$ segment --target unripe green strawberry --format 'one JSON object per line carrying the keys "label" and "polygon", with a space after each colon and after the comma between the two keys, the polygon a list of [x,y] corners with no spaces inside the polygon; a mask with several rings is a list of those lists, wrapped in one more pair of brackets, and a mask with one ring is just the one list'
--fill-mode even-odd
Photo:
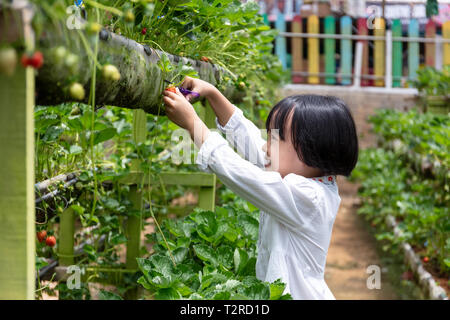
{"label": "unripe green strawberry", "polygon": [[98,23],[94,22],[92,22],[87,25],[86,30],[89,34],[97,34],[101,31],[102,27],[102,25]]}
{"label": "unripe green strawberry", "polygon": [[69,91],[72,98],[79,101],[83,100],[85,96],[85,92],[84,87],[80,84],[76,82],[70,86]]}
{"label": "unripe green strawberry", "polygon": [[121,76],[119,71],[116,66],[109,64],[103,66],[102,71],[103,77],[108,80],[116,81],[120,80]]}
{"label": "unripe green strawberry", "polygon": [[125,21],[130,23],[135,21],[135,17],[134,13],[130,10],[127,10],[129,11],[126,11],[124,17]]}
{"label": "unripe green strawberry", "polygon": [[18,59],[16,51],[14,48],[8,47],[10,48],[1,48],[0,51],[0,73],[3,73],[9,76],[13,75],[18,61]]}
{"label": "unripe green strawberry", "polygon": [[58,64],[62,64],[64,61],[68,53],[67,49],[63,46],[59,46],[53,50],[53,58],[55,63]]}
{"label": "unripe green strawberry", "polygon": [[65,64],[69,69],[73,74],[77,69],[78,67],[78,56],[74,54],[71,53],[67,55],[65,60]]}

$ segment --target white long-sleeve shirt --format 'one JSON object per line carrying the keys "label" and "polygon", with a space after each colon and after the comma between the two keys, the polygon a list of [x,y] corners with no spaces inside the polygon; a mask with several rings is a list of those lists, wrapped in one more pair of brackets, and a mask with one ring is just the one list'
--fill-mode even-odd
{"label": "white long-sleeve shirt", "polygon": [[261,136],[260,131],[253,123],[244,117],[242,111],[235,106],[235,111],[224,128],[216,121],[219,130],[225,134],[230,143],[234,144],[245,159],[234,152],[225,139],[217,132],[211,132],[199,150],[196,162],[202,170],[214,172],[223,183],[234,192],[260,209],[260,221],[256,270],[257,279],[272,282],[280,278],[286,285],[285,293],[290,293],[294,299],[335,299],[324,279],[324,269],[334,221],[341,201],[339,194],[335,176],[328,176],[309,178],[294,174],[288,174],[283,179],[278,172],[264,170],[264,152],[261,148],[265,142]]}

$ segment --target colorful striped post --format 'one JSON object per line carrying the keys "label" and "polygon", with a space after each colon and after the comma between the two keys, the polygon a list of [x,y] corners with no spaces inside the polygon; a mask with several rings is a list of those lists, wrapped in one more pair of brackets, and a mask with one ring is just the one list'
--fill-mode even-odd
{"label": "colorful striped post", "polygon": [[[335,39],[325,39],[324,43],[325,47],[325,73],[334,75],[336,72],[335,48],[336,50]],[[335,35],[335,18],[332,16],[327,16],[324,21],[325,27],[325,34]],[[333,76],[325,76],[325,83],[330,85],[336,84],[336,78]]]}
{"label": "colorful striped post", "polygon": [[[415,42],[408,42],[408,77],[410,81],[416,78],[416,72],[419,67],[419,43]],[[411,19],[409,23],[408,30],[408,36],[415,38],[419,37],[419,24],[417,19]]]}
{"label": "colorful striped post", "polygon": [[[303,39],[299,37],[291,37],[292,57],[292,72],[299,72],[303,71]],[[301,16],[297,15],[293,17],[292,26],[292,32],[297,33],[302,33],[302,21]],[[298,75],[292,75],[292,83],[301,83],[303,78],[302,76]]]}
{"label": "colorful striped post", "polygon": [[[426,66],[429,66],[434,67],[435,65],[435,43],[425,43],[425,62]],[[434,39],[436,35],[436,26],[435,22],[431,19],[430,18],[427,24],[426,23],[425,31],[425,35],[427,39]]]}
{"label": "colorful striped post", "polygon": [[[350,85],[352,82],[352,40],[348,39],[341,39],[341,46],[340,51],[341,57],[341,61],[340,65],[341,69],[340,71],[341,75],[341,85]],[[347,16],[343,16],[340,21],[341,33],[343,35],[352,35],[352,22],[351,17]]]}
{"label": "colorful striped post", "polygon": [[[368,41],[366,40],[360,40],[363,46],[362,61],[362,66],[361,71],[362,75],[369,75],[369,54]],[[358,18],[357,23],[358,35],[367,36],[368,34],[367,18]],[[369,84],[369,80],[367,79],[361,79],[361,86],[368,86]]]}
{"label": "colorful striped post", "polygon": [[[450,65],[450,43],[444,43],[443,48],[443,66]],[[446,21],[442,26],[442,31],[443,39],[450,40],[450,21]]]}
{"label": "colorful striped post", "polygon": [[[392,67],[393,87],[401,87],[401,79],[403,72],[402,70],[403,66],[403,60],[402,41],[393,41],[392,56]],[[392,37],[402,37],[402,25],[400,19],[394,19],[392,22]]]}
{"label": "colorful striped post", "polygon": [[[383,77],[385,72],[385,40],[374,40],[374,75],[376,76]],[[385,22],[383,18],[376,18],[375,23],[374,36],[385,37]],[[380,86],[378,87],[384,86],[384,79],[375,79],[375,86]]]}
{"label": "colorful striped post", "polygon": [[[319,74],[319,38],[308,38],[308,72],[311,74]],[[309,34],[319,34],[319,18],[315,15],[309,16],[307,21],[308,29]],[[309,75],[308,78],[308,83],[313,84],[319,84],[319,76],[315,75]]]}
{"label": "colorful striped post", "polygon": [[[275,42],[275,48],[276,54],[279,58],[281,62],[283,69],[287,69],[287,61],[286,42],[286,38],[283,36],[277,36]],[[278,11],[275,26],[278,31],[282,32],[286,32],[286,24],[283,13],[282,13]]]}

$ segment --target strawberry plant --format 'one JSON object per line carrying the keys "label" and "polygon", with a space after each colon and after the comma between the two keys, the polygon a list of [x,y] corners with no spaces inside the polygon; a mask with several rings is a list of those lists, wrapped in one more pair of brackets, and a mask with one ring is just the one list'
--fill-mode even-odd
{"label": "strawberry plant", "polygon": [[[144,275],[137,281],[157,299],[256,299],[265,300],[290,299],[290,294],[283,295],[285,284],[279,281],[272,283],[266,283],[259,280],[255,277],[256,250],[256,243],[258,235],[258,211],[250,210],[245,202],[233,201],[224,206],[216,208],[216,212],[197,210],[181,220],[165,220],[163,228],[167,241],[162,241],[160,234],[153,234],[149,239],[153,244],[154,253],[148,258],[142,258],[138,259],[140,269]],[[170,246],[177,264],[173,265],[168,254],[166,243]]]}
{"label": "strawberry plant", "polygon": [[[85,22],[77,32],[71,32],[66,42],[57,44],[40,56],[38,49],[34,55],[23,54],[22,64],[41,69],[38,74],[44,73],[48,63],[57,66],[61,73],[55,73],[64,94],[79,102],[52,106],[39,106],[35,107],[36,172],[38,181],[68,172],[76,172],[78,182],[64,190],[64,194],[39,205],[37,210],[45,216],[38,229],[46,229],[49,235],[37,245],[39,267],[44,265],[43,259],[57,258],[55,225],[59,224],[64,208],[72,209],[80,224],[75,233],[75,245],[82,245],[82,252],[74,256],[75,263],[82,267],[89,265],[123,267],[119,250],[128,242],[123,224],[129,216],[151,217],[159,230],[147,239],[153,243],[155,254],[149,257],[143,251],[139,264],[143,273],[139,283],[157,297],[202,299],[219,298],[283,299],[290,297],[282,294],[285,286],[280,281],[270,284],[257,280],[254,274],[258,225],[257,213],[244,202],[228,193],[222,193],[228,204],[215,213],[195,210],[191,215],[180,220],[167,220],[168,208],[171,200],[184,194],[186,187],[154,188],[151,183],[158,180],[159,173],[166,170],[190,171],[195,170],[193,165],[176,164],[166,161],[175,145],[170,133],[177,127],[163,117],[148,115],[146,119],[147,141],[136,144],[133,128],[133,111],[107,106],[100,107],[95,103],[102,90],[96,90],[96,82],[121,89],[134,76],[124,68],[134,57],[125,55],[122,62],[112,61],[108,55],[99,54],[99,37],[102,27],[160,51],[157,64],[162,76],[154,81],[154,90],[161,94],[166,79],[173,87],[180,86],[185,76],[198,77],[197,72],[182,59],[170,61],[167,53],[215,64],[228,71],[227,77],[219,80],[218,87],[233,85],[248,96],[240,106],[249,115],[263,115],[274,102],[276,89],[287,75],[283,73],[278,59],[272,55],[272,45],[276,32],[263,24],[262,18],[257,16],[258,6],[253,2],[243,4],[236,1],[127,1],[85,0]],[[68,0],[51,0],[44,3],[32,0],[36,6],[33,26],[37,39],[43,38],[48,25],[59,27],[65,32],[67,16],[66,8],[74,3]],[[149,208],[137,210],[128,199],[130,187],[119,182],[130,173],[132,163],[139,159],[141,170],[148,175],[149,181],[137,186]],[[76,299],[89,299],[90,295],[85,283],[80,290],[69,291],[62,282],[58,287],[61,298]],[[128,288],[139,284],[131,277],[117,288],[121,294]],[[103,299],[117,299],[116,295],[105,291],[100,294]],[[177,239],[180,230],[192,233],[190,237],[182,236]],[[17,48],[13,48],[20,55],[24,53]]]}
{"label": "strawberry plant", "polygon": [[[358,213],[364,215],[377,229],[377,239],[385,242],[384,248],[396,251],[400,242],[406,241],[416,248],[419,254],[427,257],[429,262],[443,276],[448,276],[450,269],[450,243],[449,239],[450,223],[449,201],[448,192],[442,189],[438,181],[423,178],[414,171],[401,159],[391,151],[386,151],[382,149],[368,149],[362,151],[357,165],[351,177],[361,182],[359,193],[363,200]],[[395,217],[402,232],[400,237],[395,236],[392,229],[386,223],[387,214]]]}

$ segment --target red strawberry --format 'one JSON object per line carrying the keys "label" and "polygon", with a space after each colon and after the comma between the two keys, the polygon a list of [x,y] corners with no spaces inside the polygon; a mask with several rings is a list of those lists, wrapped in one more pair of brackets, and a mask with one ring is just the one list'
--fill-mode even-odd
{"label": "red strawberry", "polygon": [[46,241],[46,245],[51,247],[55,246],[56,242],[56,238],[54,236],[50,236],[48,237],[47,237]]}
{"label": "red strawberry", "polygon": [[27,54],[23,54],[21,58],[21,63],[23,66],[23,67],[27,68],[26,67],[30,66],[29,58]]}
{"label": "red strawberry", "polygon": [[175,93],[176,93],[176,89],[175,86],[168,86],[165,90]]}
{"label": "red strawberry", "polygon": [[328,181],[333,181],[333,179],[330,175],[328,178]]}
{"label": "red strawberry", "polygon": [[43,230],[41,231],[40,231],[36,233],[38,241],[41,243],[43,242],[47,234],[48,233],[44,230]]}
{"label": "red strawberry", "polygon": [[426,256],[423,258],[423,262],[426,263],[430,262],[429,261],[429,257],[427,256]]}
{"label": "red strawberry", "polygon": [[42,66],[44,62],[44,58],[42,53],[40,51],[36,51],[29,60],[29,65],[36,69],[40,69]]}
{"label": "red strawberry", "polygon": [[147,28],[143,28],[141,32],[143,34],[141,35],[146,35],[147,33]]}

